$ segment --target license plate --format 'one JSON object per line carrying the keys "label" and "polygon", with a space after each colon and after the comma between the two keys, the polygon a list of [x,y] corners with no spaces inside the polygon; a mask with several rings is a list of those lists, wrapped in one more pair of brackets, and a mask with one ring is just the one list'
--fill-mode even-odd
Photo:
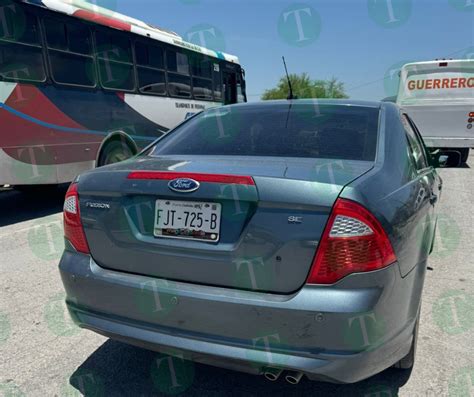
{"label": "license plate", "polygon": [[219,241],[220,232],[221,204],[217,203],[200,202],[165,200],[157,200],[155,210],[154,236],[158,237],[162,237],[188,239],[215,242]]}

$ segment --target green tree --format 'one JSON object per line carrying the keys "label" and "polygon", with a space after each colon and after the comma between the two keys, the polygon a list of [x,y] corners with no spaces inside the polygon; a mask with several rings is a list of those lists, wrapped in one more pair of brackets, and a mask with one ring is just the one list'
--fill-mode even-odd
{"label": "green tree", "polygon": [[[312,80],[307,73],[303,73],[300,75],[294,74],[290,74],[291,81],[294,95],[301,99],[306,98],[349,98],[345,92],[344,84],[335,78],[328,80]],[[280,77],[280,79],[276,87],[265,91],[262,96],[262,100],[285,99],[287,98],[289,93],[288,82],[286,76]]]}

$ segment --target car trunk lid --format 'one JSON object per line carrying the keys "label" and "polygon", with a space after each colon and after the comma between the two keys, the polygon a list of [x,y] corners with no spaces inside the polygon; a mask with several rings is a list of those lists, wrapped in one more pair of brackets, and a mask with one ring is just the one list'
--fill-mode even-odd
{"label": "car trunk lid", "polygon": [[[323,159],[291,159],[234,157],[220,158],[193,156],[166,156],[158,158],[141,157],[81,176],[79,182],[80,208],[85,232],[92,256],[99,266],[113,270],[193,283],[277,293],[291,293],[300,288],[307,278],[318,243],[333,205],[344,186],[372,168],[373,162]],[[154,232],[157,200],[197,203],[213,203],[221,205],[220,235],[217,242],[157,237]],[[182,193],[171,190],[168,185],[170,179],[130,179],[130,173],[137,172],[172,172],[185,177],[191,173],[198,179],[195,174],[242,176],[251,177],[254,184],[222,183],[202,181],[198,190],[188,193]]]}

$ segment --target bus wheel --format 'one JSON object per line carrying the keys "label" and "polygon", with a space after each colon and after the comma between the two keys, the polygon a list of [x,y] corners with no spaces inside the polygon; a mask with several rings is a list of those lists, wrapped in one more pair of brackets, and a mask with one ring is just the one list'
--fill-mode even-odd
{"label": "bus wheel", "polygon": [[458,149],[461,155],[461,164],[465,164],[467,161],[469,157],[469,153],[470,149],[468,148],[462,148]]}
{"label": "bus wheel", "polygon": [[120,162],[125,160],[134,156],[134,152],[130,146],[122,140],[112,140],[106,144],[101,153],[99,157],[98,165],[99,167]]}

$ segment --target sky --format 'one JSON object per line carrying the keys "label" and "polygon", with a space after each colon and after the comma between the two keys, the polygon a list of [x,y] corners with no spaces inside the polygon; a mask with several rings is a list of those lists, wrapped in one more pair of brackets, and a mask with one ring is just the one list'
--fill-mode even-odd
{"label": "sky", "polygon": [[284,0],[89,0],[121,13],[176,32],[186,40],[238,56],[247,76],[247,92],[250,101],[259,100],[265,89],[273,88],[284,72],[280,56],[285,55],[290,73],[308,73],[312,79],[327,79],[335,77],[344,83],[347,94],[353,99],[379,100],[396,93],[397,79],[397,69],[404,63],[411,61],[424,61],[442,58],[474,58],[474,0],[303,0],[295,2]]}

